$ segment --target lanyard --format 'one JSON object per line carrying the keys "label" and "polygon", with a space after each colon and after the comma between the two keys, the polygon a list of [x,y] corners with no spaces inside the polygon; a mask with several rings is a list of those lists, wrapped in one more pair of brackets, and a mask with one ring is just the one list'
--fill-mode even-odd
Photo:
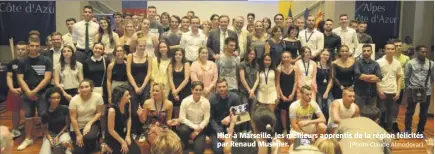
{"label": "lanyard", "polygon": [[265,82],[267,86],[268,78],[268,77],[270,69],[267,69],[267,74],[265,70],[264,72],[265,78]]}
{"label": "lanyard", "polygon": [[156,101],[154,101],[155,108],[157,112],[157,118],[159,122],[160,120],[160,112],[162,111],[163,107],[163,103],[162,101],[162,105],[159,111],[158,108]]}
{"label": "lanyard", "polygon": [[328,71],[325,71],[322,67],[321,63],[319,61],[319,63],[321,70],[322,73],[324,77],[324,80],[328,79],[327,78],[326,72]]}
{"label": "lanyard", "polygon": [[302,60],[304,67],[305,72],[305,76],[309,77],[308,76],[309,66],[310,68],[309,64],[310,66],[310,60],[307,65],[308,66],[306,66],[304,61]]}
{"label": "lanyard", "polygon": [[312,34],[313,35],[314,31],[312,32],[311,33],[308,38],[307,35],[307,31],[306,29],[305,34],[306,37],[305,38],[307,44],[308,42],[311,38]]}

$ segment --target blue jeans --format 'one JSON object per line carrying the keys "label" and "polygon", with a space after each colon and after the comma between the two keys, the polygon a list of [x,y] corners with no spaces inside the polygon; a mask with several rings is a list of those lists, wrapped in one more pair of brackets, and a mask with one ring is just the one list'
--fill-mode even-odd
{"label": "blue jeans", "polygon": [[324,115],[326,120],[328,120],[329,116],[329,109],[333,101],[333,96],[331,92],[328,93],[328,97],[327,99],[323,99],[323,94],[325,93],[317,93],[317,102],[322,111],[322,112]]}
{"label": "blue jeans", "polygon": [[217,146],[219,142],[222,142],[217,138],[217,134],[215,133],[211,133],[210,138],[211,136],[212,142],[212,150],[214,154],[223,154],[223,147],[219,147]]}

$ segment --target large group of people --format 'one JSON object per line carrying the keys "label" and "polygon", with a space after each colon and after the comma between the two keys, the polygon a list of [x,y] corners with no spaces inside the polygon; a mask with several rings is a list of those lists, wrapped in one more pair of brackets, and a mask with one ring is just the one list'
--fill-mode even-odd
{"label": "large group of people", "polygon": [[[259,145],[252,147],[232,147],[232,142],[264,142],[273,143],[282,141],[269,138],[239,138],[223,137],[219,134],[247,133],[257,134],[273,132],[292,135],[305,134],[341,134],[361,132],[394,134],[401,133],[397,121],[399,107],[405,94],[407,103],[404,133],[411,134],[412,117],[417,104],[421,103],[417,134],[422,136],[425,128],[433,81],[434,63],[427,59],[428,47],[421,45],[415,46],[415,55],[409,54],[403,42],[397,38],[388,40],[384,48],[385,55],[376,60],[371,58],[375,51],[369,43],[373,43],[370,35],[366,33],[367,22],[349,23],[347,14],[343,14],[338,18],[340,26],[334,29],[334,22],[331,18],[321,22],[315,28],[315,17],[310,15],[306,19],[297,17],[295,25],[292,18],[277,13],[273,19],[274,25],[268,17],[257,21],[254,13],[247,14],[247,25],[244,16],[232,17],[214,14],[206,21],[201,22],[192,10],[182,17],[164,12],[159,15],[155,6],[148,6],[146,15],[114,12],[113,19],[106,17],[94,19],[92,6],[84,6],[81,22],[71,17],[65,21],[69,31],[66,35],[55,31],[49,36],[50,47],[46,50],[42,49],[40,34],[36,31],[30,31],[28,42],[20,41],[16,44],[16,58],[9,63],[7,81],[10,92],[8,99],[12,112],[12,134],[14,138],[19,137],[20,109],[25,111],[25,138],[17,149],[24,150],[33,144],[32,132],[35,121],[39,121],[44,138],[40,154],[56,153],[91,153],[99,151],[114,153],[140,153],[141,149],[135,141],[149,143],[148,151],[155,154],[174,154],[192,150],[196,154],[204,153],[207,135],[212,141],[211,149],[215,153],[272,153],[280,147],[269,148]],[[341,140],[313,138],[313,147],[302,146],[289,149],[295,151],[312,148],[328,154],[367,152],[391,153],[391,147],[385,148],[349,147],[350,138]],[[359,142],[392,142],[381,139],[364,140]],[[359,44],[363,44],[360,54],[355,54]],[[1,150],[7,150],[2,143]],[[218,146],[225,143],[229,146]]]}

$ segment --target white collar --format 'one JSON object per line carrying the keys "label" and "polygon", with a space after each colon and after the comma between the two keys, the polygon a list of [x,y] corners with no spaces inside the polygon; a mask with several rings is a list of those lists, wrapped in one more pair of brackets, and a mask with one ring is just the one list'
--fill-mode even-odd
{"label": "white collar", "polygon": [[60,49],[56,51],[53,46],[51,49],[50,50],[57,53],[62,51],[63,47],[64,47],[62,43]]}
{"label": "white collar", "polygon": [[97,59],[93,56],[91,56],[91,60],[94,62],[98,62],[102,60],[103,58],[103,56],[101,56]]}

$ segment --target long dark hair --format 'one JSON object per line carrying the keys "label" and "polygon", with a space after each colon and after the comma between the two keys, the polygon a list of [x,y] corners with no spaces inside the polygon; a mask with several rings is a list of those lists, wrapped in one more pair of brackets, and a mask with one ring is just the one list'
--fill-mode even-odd
{"label": "long dark hair", "polygon": [[[41,119],[43,122],[47,122],[49,121],[51,117],[47,114],[49,114],[48,108],[50,107],[50,102],[51,104],[50,99],[51,95],[57,93],[59,94],[61,99],[63,98],[63,94],[60,88],[58,87],[52,87],[48,89],[47,89],[45,97],[41,99],[45,99],[44,103],[45,101],[47,105],[47,110],[44,111],[41,115]],[[58,107],[61,105],[60,103]]]}
{"label": "long dark hair", "polygon": [[260,61],[259,68],[259,72],[264,71],[265,71],[266,67],[264,63],[264,59],[267,57],[269,57],[271,59],[271,63],[269,67],[270,70],[275,70],[274,62],[270,54],[264,54],[261,59]]}
{"label": "long dark hair", "polygon": [[[110,21],[107,17],[103,17],[100,19],[100,23],[103,20],[107,22],[108,26],[108,28],[107,29],[110,42],[110,47],[111,47],[115,46],[115,42],[113,38],[113,33],[111,29],[111,25]],[[101,42],[102,40],[102,36],[103,38],[104,31],[100,25],[99,28],[98,33],[99,39],[98,37],[98,42]]]}
{"label": "long dark hair", "polygon": [[112,94],[112,104],[117,105],[119,104],[121,100],[124,95],[125,91],[129,91],[129,86],[126,84],[122,84],[124,85],[120,85],[114,88]]}
{"label": "long dark hair", "polygon": [[177,51],[181,51],[182,53],[182,57],[181,62],[182,64],[186,63],[185,53],[184,49],[180,48],[175,48],[177,49],[174,49],[172,53],[174,53],[170,56],[172,57],[171,60],[171,64],[174,69],[176,63],[175,56],[175,55]]}
{"label": "long dark hair", "polygon": [[157,48],[156,59],[157,57],[157,65],[158,63],[157,67],[159,68],[159,65],[161,61],[162,56],[160,52],[160,46],[161,44],[165,44],[167,47],[167,57],[170,58],[171,58],[171,56],[169,52],[169,48],[168,44],[164,41],[159,41]]}
{"label": "long dark hair", "polygon": [[76,56],[73,54],[75,53],[73,48],[72,47],[68,45],[64,45],[59,61],[61,65],[61,71],[63,71],[65,67],[66,63],[65,61],[65,57],[63,55],[63,50],[66,48],[70,49],[72,52],[72,56],[70,58],[70,68],[71,70],[75,70],[76,68],[76,62],[77,64]]}
{"label": "long dark hair", "polygon": [[[258,52],[253,48],[252,47],[248,49],[244,56],[245,56],[244,58],[247,64],[248,62],[250,65],[255,67],[257,64],[257,62],[256,57]],[[253,60],[251,60],[253,61],[249,63],[249,55],[251,51],[252,53],[252,50],[255,54],[255,56]]]}

